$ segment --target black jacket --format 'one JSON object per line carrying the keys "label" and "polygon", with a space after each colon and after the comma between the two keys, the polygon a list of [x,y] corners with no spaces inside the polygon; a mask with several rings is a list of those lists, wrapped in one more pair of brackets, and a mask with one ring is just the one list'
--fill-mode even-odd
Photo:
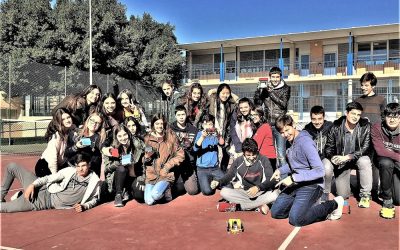
{"label": "black jacket", "polygon": [[[333,126],[330,131],[328,135],[327,141],[325,147],[325,152],[326,158],[330,159],[336,155],[343,155],[344,150],[345,130],[345,124],[346,116],[343,116],[337,120],[335,120]],[[368,120],[364,118],[360,118],[359,122],[353,132],[356,133],[355,146],[355,151],[353,155],[353,159],[356,160],[363,156],[369,156],[370,152],[371,138],[370,139],[371,130],[371,126]]]}
{"label": "black jacket", "polygon": [[281,88],[275,89],[269,92],[266,88],[262,89],[257,89],[254,96],[254,104],[262,106],[264,103],[265,117],[267,122],[273,126],[275,125],[275,121],[279,116],[287,113],[289,99],[290,97],[290,87],[282,80],[284,84]]}
{"label": "black jacket", "polygon": [[304,128],[312,137],[314,141],[316,144],[318,152],[320,156],[321,160],[325,158],[326,158],[325,153],[325,147],[327,140],[328,135],[333,125],[333,123],[329,121],[324,120],[324,124],[323,125],[320,129],[316,129],[314,126],[311,122],[307,124]]}

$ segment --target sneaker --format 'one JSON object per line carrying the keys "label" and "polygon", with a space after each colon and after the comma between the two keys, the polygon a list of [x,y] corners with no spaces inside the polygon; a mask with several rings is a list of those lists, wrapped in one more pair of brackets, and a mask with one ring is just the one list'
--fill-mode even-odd
{"label": "sneaker", "polygon": [[368,196],[365,196],[361,197],[361,198],[359,202],[358,207],[363,208],[369,208],[370,206],[370,197]]}
{"label": "sneaker", "polygon": [[234,203],[223,202],[219,202],[217,205],[217,210],[220,212],[235,212],[236,210],[236,204]]}
{"label": "sneaker", "polygon": [[395,216],[395,208],[393,207],[389,208],[391,207],[382,207],[380,211],[380,215],[382,218],[389,219],[393,219]]}
{"label": "sneaker", "polygon": [[117,194],[115,197],[114,204],[115,207],[123,207],[122,195],[121,194]]}
{"label": "sneaker", "polygon": [[268,214],[270,209],[269,208],[266,204],[261,205],[259,208],[258,206],[258,210],[262,215],[266,215]]}
{"label": "sneaker", "polygon": [[130,197],[128,192],[124,191],[126,192],[123,192],[123,195],[122,198],[123,196],[122,201],[124,202],[129,201]]}
{"label": "sneaker", "polygon": [[13,201],[19,198],[23,193],[23,191],[19,191],[15,193],[13,193],[15,194],[11,196],[10,200]]}
{"label": "sneaker", "polygon": [[344,200],[342,196],[338,196],[334,198],[334,200],[338,205],[337,209],[335,209],[329,216],[328,214],[328,219],[331,220],[337,220],[341,218],[344,204]]}

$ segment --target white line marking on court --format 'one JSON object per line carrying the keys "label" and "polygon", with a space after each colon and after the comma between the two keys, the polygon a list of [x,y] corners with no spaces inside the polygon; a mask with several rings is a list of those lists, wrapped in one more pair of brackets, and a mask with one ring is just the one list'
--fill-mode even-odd
{"label": "white line marking on court", "polygon": [[295,227],[294,229],[288,236],[278,249],[279,250],[285,250],[288,246],[299,231],[300,231],[301,227]]}
{"label": "white line marking on court", "polygon": [[14,248],[10,247],[0,246],[0,249],[3,250],[21,250],[23,249]]}

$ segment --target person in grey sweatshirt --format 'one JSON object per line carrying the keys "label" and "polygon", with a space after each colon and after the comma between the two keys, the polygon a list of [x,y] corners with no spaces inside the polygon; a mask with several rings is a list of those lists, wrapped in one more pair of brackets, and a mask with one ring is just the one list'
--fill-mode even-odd
{"label": "person in grey sweatshirt", "polygon": [[[332,200],[321,204],[315,205],[316,201],[319,199],[323,192],[324,182],[324,168],[318,153],[315,142],[307,131],[299,131],[295,129],[293,118],[287,115],[281,115],[276,121],[276,127],[283,137],[291,143],[291,147],[287,151],[287,157],[288,163],[280,166],[274,173],[271,178],[279,181],[277,185],[282,189],[282,191],[271,208],[271,214],[273,218],[282,219],[289,217],[289,223],[294,226],[303,226],[327,219],[334,220],[340,219],[342,212],[344,201],[343,197],[339,196]],[[279,177],[288,175],[283,180]]]}

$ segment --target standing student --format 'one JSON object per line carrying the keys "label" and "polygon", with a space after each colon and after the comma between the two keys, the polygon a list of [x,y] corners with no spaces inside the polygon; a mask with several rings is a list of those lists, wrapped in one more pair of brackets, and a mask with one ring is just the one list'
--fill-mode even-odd
{"label": "standing student", "polygon": [[256,105],[263,106],[265,110],[265,116],[266,120],[272,127],[276,143],[276,147],[278,155],[278,162],[280,165],[286,163],[285,154],[286,143],[285,140],[276,129],[274,125],[277,118],[282,115],[287,113],[287,110],[290,97],[290,88],[282,78],[282,70],[278,67],[272,67],[269,72],[270,81],[265,88],[258,88],[255,93],[254,98],[254,102]]}
{"label": "standing student", "polygon": [[[322,194],[324,185],[324,168],[318,153],[315,143],[307,131],[299,131],[295,129],[293,118],[287,115],[282,115],[276,119],[276,127],[283,137],[291,143],[287,153],[288,163],[281,166],[275,171],[271,179],[279,181],[277,186],[281,186],[283,189],[274,203],[271,209],[272,218],[281,219],[289,217],[289,223],[294,226],[303,226],[328,219],[333,220],[341,219],[344,201],[343,197],[339,196],[330,201],[317,205],[316,203]],[[281,176],[288,176],[282,179]]]}
{"label": "standing student", "polygon": [[173,122],[175,118],[174,114],[175,108],[177,104],[177,101],[180,95],[178,91],[175,90],[175,86],[172,80],[166,80],[161,83],[162,94],[161,95],[161,112],[166,118],[168,122],[169,125]]}
{"label": "standing student", "polygon": [[178,99],[178,105],[182,105],[186,108],[188,117],[188,121],[195,127],[200,128],[201,124],[202,117],[208,109],[208,100],[200,83],[193,83],[190,87],[186,94]]}

